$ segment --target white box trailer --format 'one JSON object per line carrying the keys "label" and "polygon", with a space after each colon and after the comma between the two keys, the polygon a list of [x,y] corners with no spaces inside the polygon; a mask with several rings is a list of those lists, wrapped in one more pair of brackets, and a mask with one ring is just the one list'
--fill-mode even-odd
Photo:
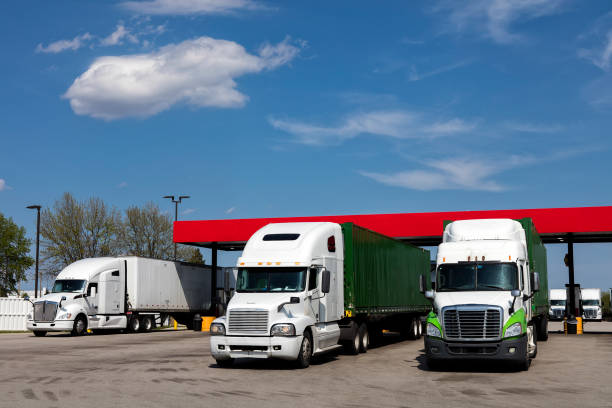
{"label": "white box trailer", "polygon": [[55,281],[51,293],[33,301],[33,312],[28,317],[27,328],[39,336],[43,336],[49,331],[70,331],[76,335],[84,334],[87,330],[126,329],[131,332],[142,331],[150,331],[155,325],[155,314],[170,315],[181,324],[192,326],[194,314],[202,314],[211,311],[211,266],[207,266],[131,256],[117,257],[91,258],[78,261],[68,266],[59,273]]}

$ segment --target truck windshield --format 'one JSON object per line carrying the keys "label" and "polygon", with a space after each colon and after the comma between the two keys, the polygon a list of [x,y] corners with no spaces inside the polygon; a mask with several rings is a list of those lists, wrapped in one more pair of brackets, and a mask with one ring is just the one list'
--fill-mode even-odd
{"label": "truck windshield", "polygon": [[443,264],[438,267],[438,291],[493,291],[498,290],[509,291],[514,289],[518,289],[518,269],[515,263],[482,263],[467,262],[455,264]]}
{"label": "truck windshield", "polygon": [[53,293],[66,292],[82,292],[85,286],[86,280],[56,280],[53,287],[52,291]]}
{"label": "truck windshield", "polygon": [[566,302],[565,300],[550,300],[551,306],[565,306]]}
{"label": "truck windshield", "polygon": [[306,268],[294,268],[290,267],[276,268],[266,268],[257,267],[253,268],[240,268],[237,275],[236,292],[300,292],[305,289],[306,273]]}
{"label": "truck windshield", "polygon": [[595,299],[583,299],[582,302],[583,306],[599,306],[599,301]]}

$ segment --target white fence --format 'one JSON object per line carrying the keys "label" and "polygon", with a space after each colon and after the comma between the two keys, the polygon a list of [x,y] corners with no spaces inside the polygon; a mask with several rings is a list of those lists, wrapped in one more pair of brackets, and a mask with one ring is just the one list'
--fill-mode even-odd
{"label": "white fence", "polygon": [[15,297],[0,297],[0,331],[6,331],[10,330],[15,331],[26,330],[26,324],[27,314],[32,311],[32,307],[31,303],[23,299]]}

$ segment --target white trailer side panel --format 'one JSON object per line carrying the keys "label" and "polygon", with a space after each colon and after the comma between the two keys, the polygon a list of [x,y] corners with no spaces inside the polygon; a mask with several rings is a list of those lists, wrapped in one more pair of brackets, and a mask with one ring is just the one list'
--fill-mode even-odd
{"label": "white trailer side panel", "polygon": [[210,267],[190,265],[176,262],[136,257],[125,257],[127,264],[127,287],[129,310],[148,311],[201,312],[211,308],[211,274]]}
{"label": "white trailer side panel", "polygon": [[0,300],[0,331],[5,331],[13,330],[17,331],[26,330],[27,314],[32,311],[32,307],[31,303],[21,298],[13,297],[2,297]]}

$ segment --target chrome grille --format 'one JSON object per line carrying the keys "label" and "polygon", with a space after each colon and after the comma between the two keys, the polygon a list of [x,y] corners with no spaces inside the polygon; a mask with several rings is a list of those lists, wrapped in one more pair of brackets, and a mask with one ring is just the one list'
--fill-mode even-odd
{"label": "chrome grille", "polygon": [[552,312],[554,317],[557,318],[563,318],[564,314],[564,310],[560,309],[553,309]]}
{"label": "chrome grille", "polygon": [[261,334],[268,334],[268,310],[244,309],[234,309],[229,311],[228,329],[230,333]]}
{"label": "chrome grille", "polygon": [[595,309],[585,309],[584,312],[584,317],[587,318],[597,318],[597,310]]}
{"label": "chrome grille", "polygon": [[502,318],[500,308],[485,307],[481,306],[461,306],[445,308],[443,314],[444,334],[447,339],[458,340],[495,340],[501,338],[501,326]]}
{"label": "chrome grille", "polygon": [[47,322],[53,321],[56,315],[58,304],[55,302],[44,301],[42,302],[38,302],[34,304],[34,321]]}

